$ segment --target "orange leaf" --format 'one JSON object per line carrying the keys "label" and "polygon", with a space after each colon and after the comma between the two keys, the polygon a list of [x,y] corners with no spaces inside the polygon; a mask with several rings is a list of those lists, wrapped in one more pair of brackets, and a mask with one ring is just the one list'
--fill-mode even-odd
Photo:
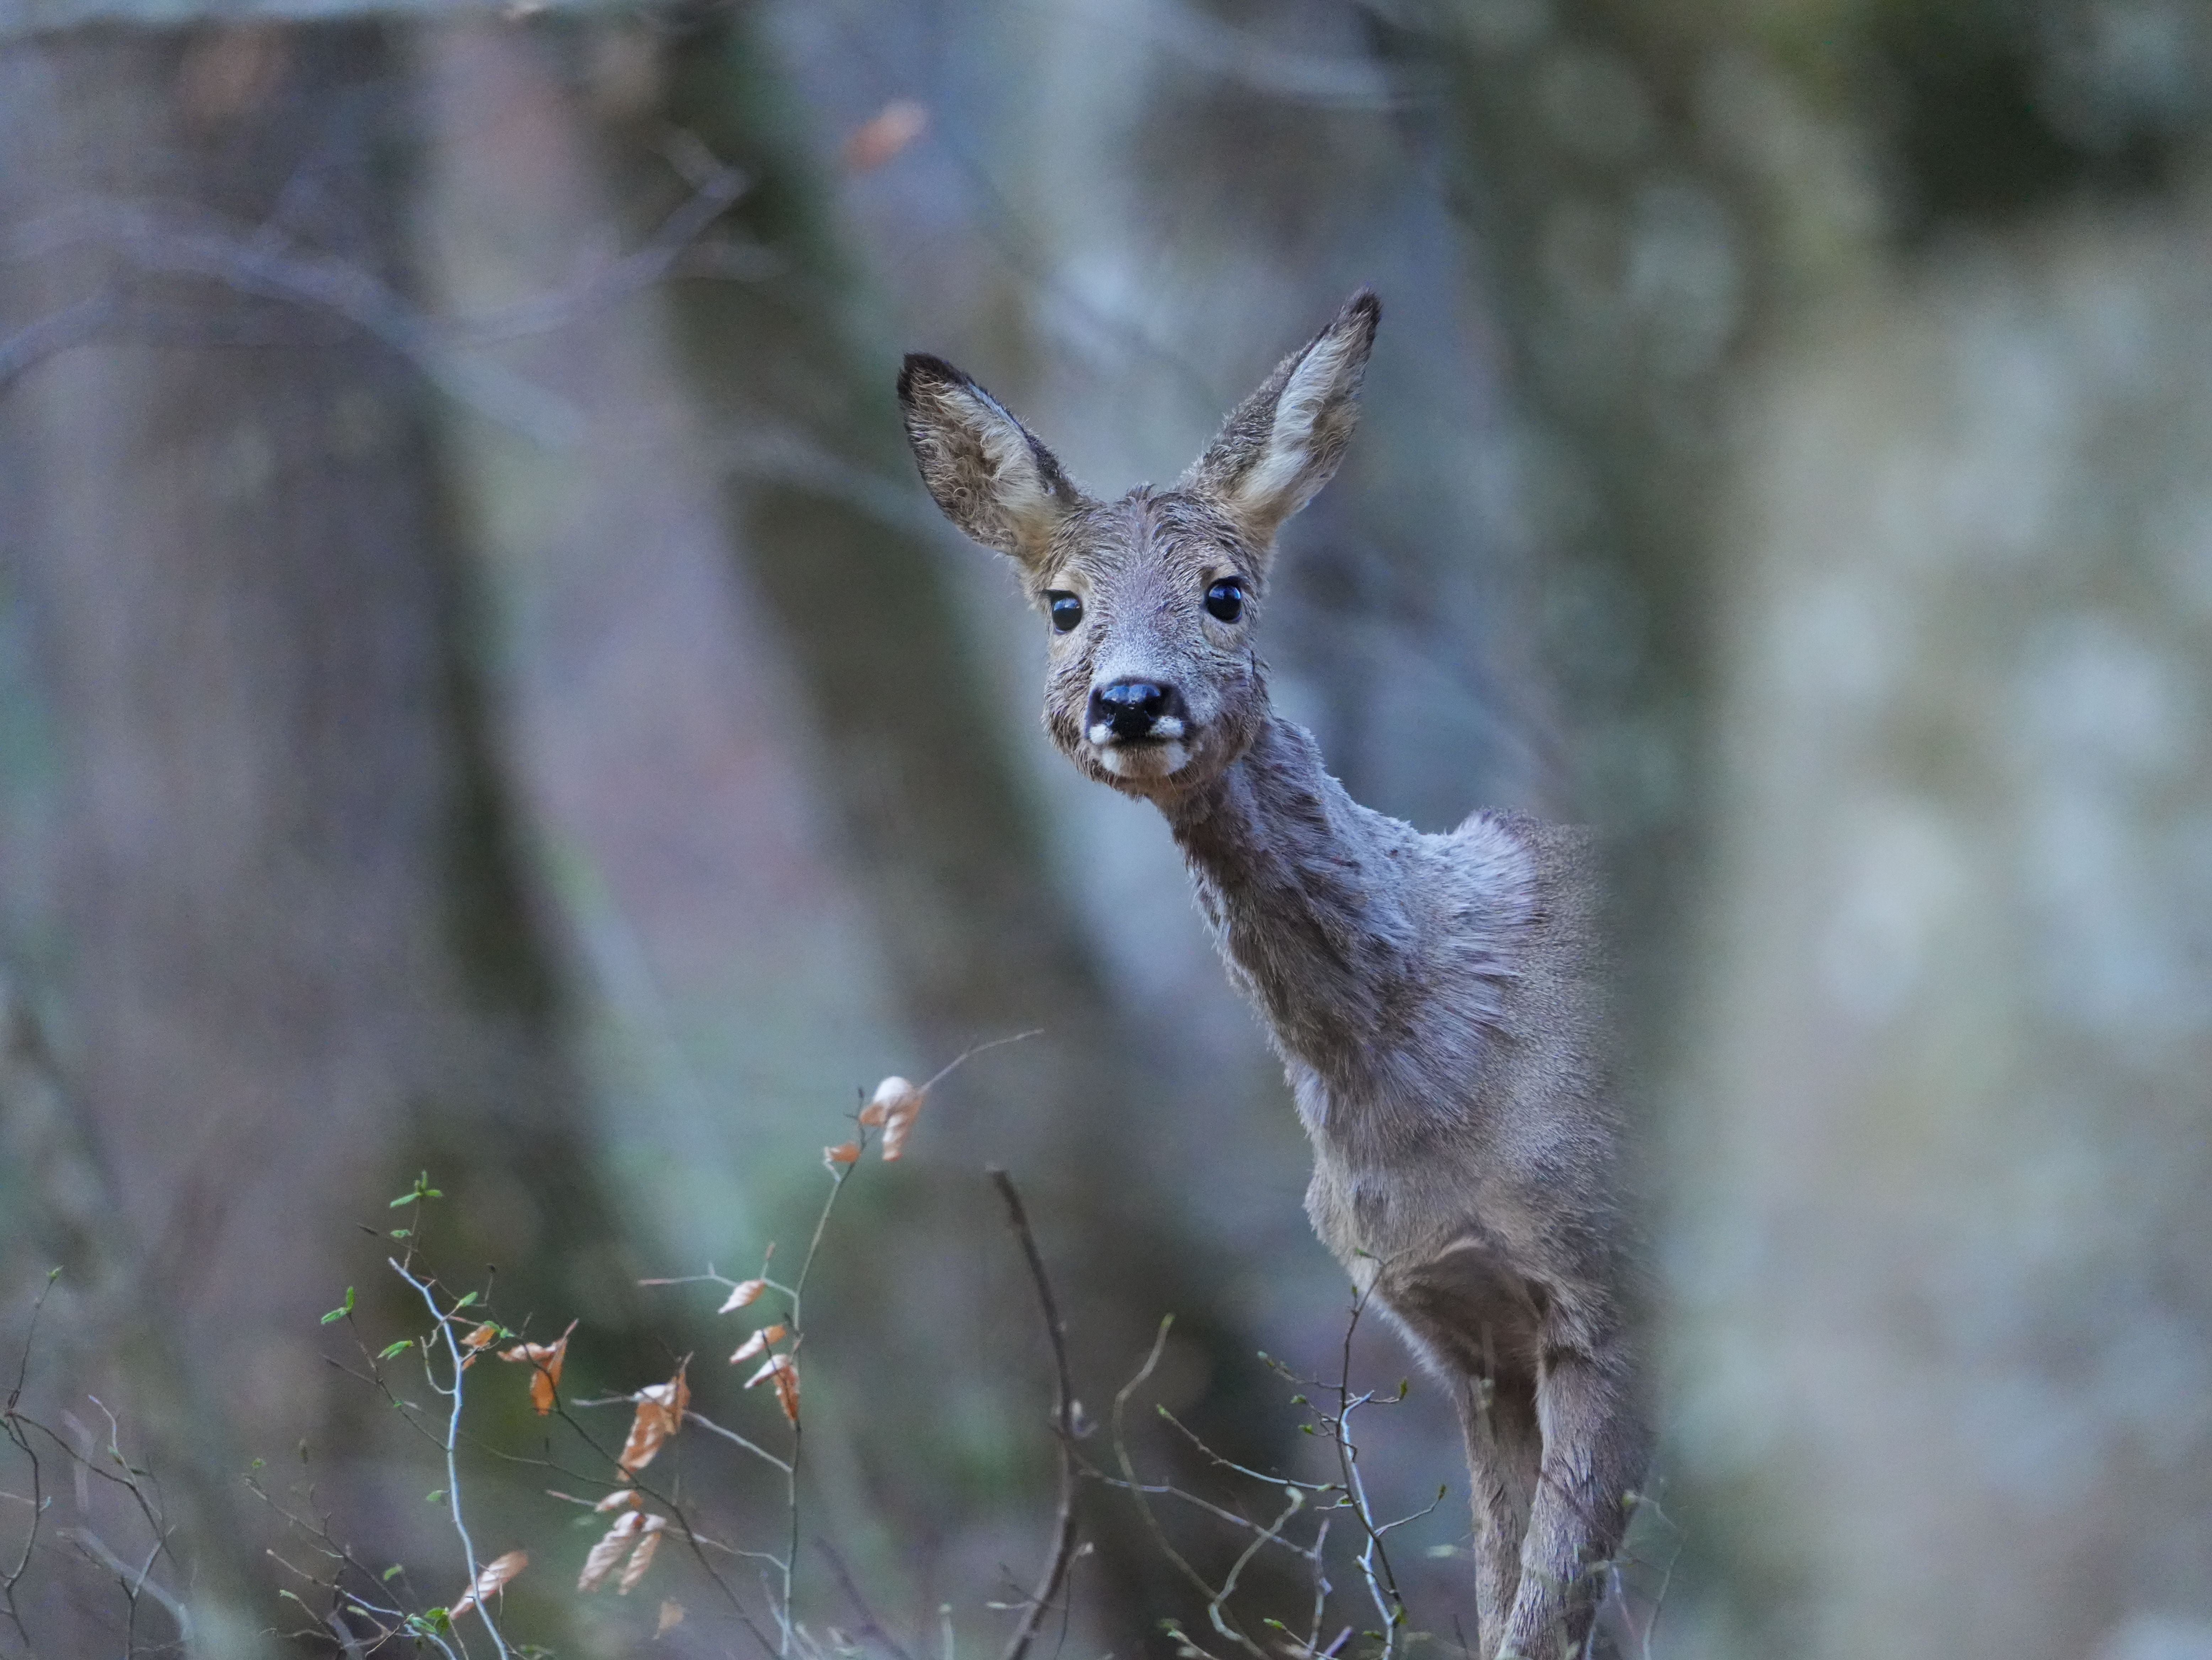
{"label": "orange leaf", "polygon": [[533,1406],[540,1415],[550,1414],[556,1403],[557,1388],[565,1359],[565,1348],[578,1323],[574,1320],[559,1339],[551,1344],[523,1343],[499,1352],[501,1360],[532,1364],[531,1395]]}
{"label": "orange leaf", "polygon": [[486,1323],[473,1330],[462,1339],[462,1345],[471,1351],[480,1349],[495,1340],[500,1334],[500,1330],[495,1323]]}
{"label": "orange leaf", "polygon": [[457,1620],[471,1609],[499,1590],[529,1565],[529,1558],[526,1551],[516,1550],[506,1554],[479,1568],[474,1586],[449,1609],[449,1616]]}
{"label": "orange leaf", "polygon": [[670,1599],[664,1599],[661,1602],[654,1636],[656,1639],[683,1622],[685,1612],[683,1605]]}
{"label": "orange leaf", "polygon": [[735,1365],[751,1359],[765,1351],[769,1346],[782,1340],[787,1334],[786,1328],[780,1323],[757,1330],[731,1356],[729,1363]]}
{"label": "orange leaf", "polygon": [[789,1354],[775,1354],[747,1380],[745,1387],[750,1388],[773,1379],[780,1404],[788,1420],[796,1425],[799,1416],[799,1380],[795,1363]]}
{"label": "orange leaf", "polygon": [[630,1487],[621,1487],[609,1493],[592,1506],[595,1511],[601,1513],[624,1509],[635,1509],[641,1504],[641,1496],[636,1488]]}
{"label": "orange leaf", "polygon": [[834,1170],[839,1166],[853,1165],[858,1161],[861,1150],[857,1142],[848,1142],[823,1148],[824,1165]]}
{"label": "orange leaf", "polygon": [[630,1511],[619,1517],[605,1535],[592,1547],[578,1581],[578,1591],[586,1593],[598,1589],[642,1530],[646,1518],[637,1511]]}
{"label": "orange leaf", "polygon": [[757,1300],[768,1287],[764,1278],[755,1278],[737,1284],[717,1312],[726,1313],[745,1306]]}
{"label": "orange leaf", "polygon": [[643,1518],[642,1536],[621,1575],[617,1585],[618,1594],[626,1595],[641,1580],[659,1548],[663,1531],[667,1524],[665,1518],[654,1515]]}
{"label": "orange leaf", "polygon": [[879,112],[850,135],[842,148],[842,159],[848,170],[855,173],[868,171],[888,162],[926,132],[929,120],[927,108],[913,100],[897,99],[886,103]]}
{"label": "orange leaf", "polygon": [[690,1396],[686,1380],[687,1360],[669,1383],[647,1386],[635,1393],[636,1413],[617,1463],[626,1474],[634,1474],[653,1460],[664,1443],[679,1429]]}

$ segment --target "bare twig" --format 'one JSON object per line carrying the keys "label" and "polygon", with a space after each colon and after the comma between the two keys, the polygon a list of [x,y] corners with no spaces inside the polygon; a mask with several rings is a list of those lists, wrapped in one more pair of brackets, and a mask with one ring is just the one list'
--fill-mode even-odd
{"label": "bare twig", "polygon": [[1078,1532],[1076,1506],[1079,1473],[1074,1448],[1074,1400],[1066,1350],[1065,1328],[1040,1251],[1018,1193],[1007,1171],[993,1166],[988,1172],[1006,1209],[1008,1223],[1019,1241],[1041,1309],[1053,1355],[1056,1384],[1053,1424],[1060,1455],[1060,1481],[1052,1552],[1046,1568],[1004,1651],[1003,1660],[1023,1660],[1062,1586],[1075,1555]]}
{"label": "bare twig", "polygon": [[1381,1660],[1389,1660],[1406,1617],[1405,1605],[1368,1499],[1350,1427],[1352,1414],[1374,1398],[1371,1392],[1354,1395],[1350,1384],[1353,1338],[1365,1305],[1364,1291],[1354,1298],[1342,1342],[1340,1372],[1335,1388],[1339,1409],[1333,1418],[1326,1418],[1336,1451],[1348,1502],[1366,1536],[1358,1562],[1384,1629]]}
{"label": "bare twig", "polygon": [[103,292],[76,301],[27,324],[0,342],[0,391],[45,358],[89,338],[112,319],[118,311],[113,295]]}
{"label": "bare twig", "polygon": [[[450,1390],[430,1378],[430,1387],[450,1395],[453,1403],[443,1445],[447,1481],[447,1495],[453,1525],[463,1546],[467,1566],[466,1584],[473,1588],[479,1582],[480,1566],[463,1513],[457,1459],[464,1396],[465,1358],[453,1330],[453,1315],[440,1309],[431,1285],[417,1278],[396,1258],[386,1258],[393,1271],[422,1297],[445,1342],[453,1374]],[[502,1660],[507,1660],[509,1651],[485,1598],[476,1604],[476,1611]]]}
{"label": "bare twig", "polygon": [[135,1569],[125,1562],[89,1528],[80,1527],[67,1530],[64,1536],[117,1575],[122,1582],[125,1598],[134,1608],[140,1595],[149,1596],[172,1616],[177,1626],[179,1637],[188,1646],[192,1642],[193,1627],[188,1611],[178,1598],[149,1577],[153,1560],[160,1554],[159,1545],[143,1566]]}
{"label": "bare twig", "polygon": [[876,1639],[897,1660],[913,1660],[913,1657],[884,1628],[853,1578],[842,1556],[827,1541],[818,1537],[813,1542],[829,1562],[838,1584],[862,1621],[852,1635]]}
{"label": "bare twig", "polygon": [[1131,1492],[1146,1527],[1165,1560],[1208,1602],[1209,1620],[1216,1629],[1258,1660],[1270,1660],[1265,1650],[1229,1622],[1213,1586],[1173,1547],[1143,1497],[1147,1489],[1139,1480],[1127,1446],[1124,1422],[1127,1402],[1157,1369],[1173,1323],[1173,1315],[1164,1318],[1143,1366],[1115,1396],[1111,1419],[1115,1450],[1127,1489]]}
{"label": "bare twig", "polygon": [[[586,312],[665,279],[748,186],[745,176],[734,167],[699,168],[692,192],[641,246],[565,288],[475,319],[440,319],[412,303],[397,288],[360,265],[304,246],[272,221],[246,230],[202,212],[188,218],[137,203],[85,197],[57,214],[19,226],[0,243],[0,259],[24,259],[86,242],[105,245],[144,272],[210,279],[237,291],[329,313],[368,334],[397,352],[447,394],[547,448],[570,448],[584,436],[584,415],[569,403],[483,357],[478,348],[560,328]],[[70,306],[0,341],[0,387],[46,355],[89,337],[125,315],[115,296],[103,293]]]}
{"label": "bare twig", "polygon": [[985,1052],[1043,1034],[1044,1028],[1032,1028],[1029,1030],[973,1045],[950,1061],[921,1087],[922,1093],[926,1094],[969,1060]]}

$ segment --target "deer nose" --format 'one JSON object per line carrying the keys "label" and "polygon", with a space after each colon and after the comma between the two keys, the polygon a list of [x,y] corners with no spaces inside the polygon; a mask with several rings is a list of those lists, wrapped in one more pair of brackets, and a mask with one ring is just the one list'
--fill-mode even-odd
{"label": "deer nose", "polygon": [[1115,740],[1140,739],[1152,735],[1155,728],[1179,708],[1180,700],[1174,688],[1146,680],[1121,680],[1092,691],[1088,724],[1095,742],[1101,736],[1097,730],[1103,726]]}

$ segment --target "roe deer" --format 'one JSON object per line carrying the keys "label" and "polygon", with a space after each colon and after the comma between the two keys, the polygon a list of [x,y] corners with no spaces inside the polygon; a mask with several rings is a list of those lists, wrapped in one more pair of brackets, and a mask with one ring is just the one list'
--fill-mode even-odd
{"label": "roe deer", "polygon": [[1306,1206],[1320,1236],[1455,1393],[1472,1469],[1481,1655],[1540,1660],[1582,1651],[1647,1453],[1628,1332],[1625,1221],[1615,1184],[1620,1127],[1606,1069],[1593,851],[1586,835],[1516,815],[1477,812],[1449,834],[1427,834],[1358,805],[1325,770],[1311,736],[1274,714],[1253,642],[1277,529],[1328,482],[1345,452],[1381,307],[1364,289],[1238,408],[1181,482],[1101,503],[1077,489],[1048,451],[980,385],[939,358],[908,355],[897,388],[924,483],[960,530],[1012,560],[1052,632],[1044,724],[1057,745],[1092,779],[1153,803],[1167,818],[1231,976],[1264,1014],[1316,1156]]}

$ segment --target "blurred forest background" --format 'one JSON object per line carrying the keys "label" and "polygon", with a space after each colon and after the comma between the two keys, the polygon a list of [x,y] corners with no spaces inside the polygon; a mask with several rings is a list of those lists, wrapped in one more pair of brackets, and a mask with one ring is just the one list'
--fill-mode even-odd
{"label": "blurred forest background", "polygon": [[[1340,479],[1289,531],[1266,645],[1279,694],[1361,800],[1437,829],[1484,803],[1596,822],[1613,838],[1644,1122],[1664,1444],[1642,1590],[1653,1656],[2212,1660],[2212,7],[2177,0],[768,0],[510,6],[291,0],[0,0],[0,1350],[26,1412],[101,1446],[110,1407],[176,1534],[153,1572],[210,1656],[312,1651],[248,1464],[444,1602],[465,1583],[436,1453],[341,1369],[340,1294],[376,1343],[423,1328],[382,1262],[389,1199],[431,1171],[434,1257],[536,1334],[580,1319],[567,1386],[586,1396],[660,1380],[691,1350],[702,1408],[766,1436],[775,1405],[737,1389],[702,1295],[635,1284],[802,1245],[856,1089],[1036,1026],[945,1082],[900,1169],[864,1172],[810,1282],[807,1531],[833,1540],[878,1629],[806,1544],[797,1615],[874,1654],[995,1648],[1046,1548],[1054,1478],[1045,1345],[982,1166],[1023,1181],[1095,1416],[1176,1314],[1152,1395],[1242,1463],[1310,1472],[1318,1455],[1261,1349],[1310,1374],[1335,1364],[1348,1293],[1298,1209],[1308,1158],[1276,1069],[1212,956],[1157,816],[1080,781],[1034,730],[1044,638],[1000,570],[944,526],[911,473],[890,391],[900,352],[937,351],[984,379],[1099,489],[1177,474],[1226,409],[1363,281],[1386,301],[1360,437]],[[0,1655],[173,1651],[175,1617],[122,1594],[150,1538],[49,1447],[46,1522]],[[544,1471],[471,1454],[464,1476],[480,1554],[529,1547],[507,1621],[564,1656],[647,1652],[658,1597],[572,1595],[586,1546]],[[1378,1506],[1396,1513],[1454,1490],[1400,1553],[1419,1621],[1472,1621],[1458,1438],[1421,1383],[1362,1445]],[[1170,1653],[1158,1621],[1203,1617],[1119,1493],[1091,1488],[1064,1653]],[[781,1513],[750,1466],[691,1449],[683,1477],[702,1515],[732,1537]],[[752,1652],[665,1561],[673,1654]],[[520,1375],[471,1375],[485,1437],[533,1445]],[[28,1462],[0,1447],[0,1568],[28,1534]],[[1198,1486],[1204,1461],[1146,1431],[1147,1467]],[[1394,1389],[1401,1352],[1363,1327],[1359,1373]],[[1216,1569],[1235,1542],[1191,1512],[1176,1537]],[[1293,1607],[1295,1579],[1261,1564],[1254,1609]]]}

